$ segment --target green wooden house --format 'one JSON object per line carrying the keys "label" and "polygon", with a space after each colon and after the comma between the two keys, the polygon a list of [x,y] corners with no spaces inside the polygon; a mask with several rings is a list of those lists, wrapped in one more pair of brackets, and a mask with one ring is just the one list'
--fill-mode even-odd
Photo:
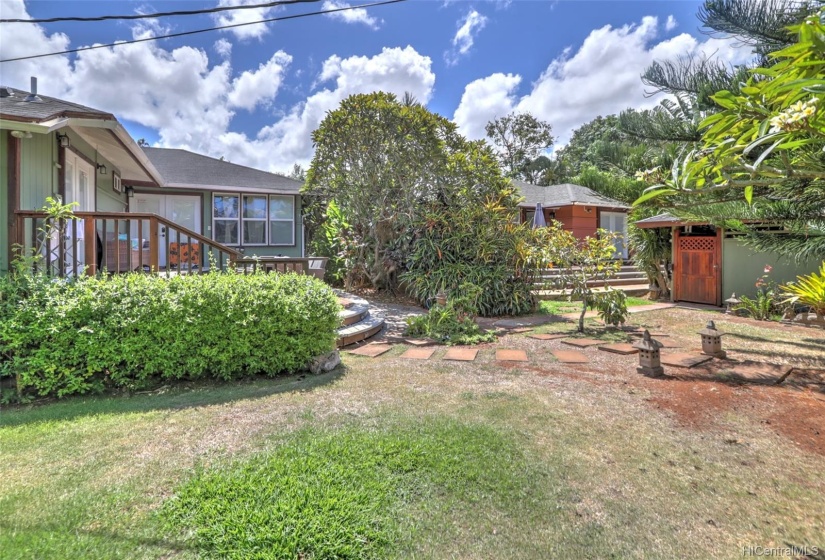
{"label": "green wooden house", "polygon": [[[214,262],[223,267],[251,256],[304,257],[300,181],[181,150],[143,148],[135,142],[113,114],[70,102],[37,94],[35,78],[30,92],[0,86],[0,272],[7,270],[20,249],[43,256],[43,265],[56,275],[135,270],[205,270]],[[75,204],[77,219],[56,225],[41,212],[48,197]]]}

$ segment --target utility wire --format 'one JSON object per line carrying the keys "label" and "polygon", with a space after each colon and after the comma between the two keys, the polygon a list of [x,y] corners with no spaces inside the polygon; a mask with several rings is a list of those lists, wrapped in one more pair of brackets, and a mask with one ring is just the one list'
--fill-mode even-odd
{"label": "utility wire", "polygon": [[33,59],[51,56],[76,53],[84,51],[144,42],[190,35],[257,24],[288,20],[345,11],[399,3],[407,0],[384,0],[384,1],[313,12],[278,17],[243,23],[207,28],[164,35],[105,44],[82,47],[63,51],[26,56],[0,60],[1,63]]}
{"label": "utility wire", "polygon": [[0,23],[30,23],[34,24],[64,22],[94,22],[112,20],[131,20],[166,17],[208,14],[226,11],[273,7],[292,4],[312,2],[317,2],[321,0],[280,0],[257,4],[223,6],[185,11],[175,11],[146,14],[112,15],[82,17],[78,16],[66,17],[59,17],[39,19],[0,19]]}

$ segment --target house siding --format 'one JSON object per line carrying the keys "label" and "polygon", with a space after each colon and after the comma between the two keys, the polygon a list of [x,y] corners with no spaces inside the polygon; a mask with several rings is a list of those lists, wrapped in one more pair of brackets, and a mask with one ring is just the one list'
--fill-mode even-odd
{"label": "house siding", "polygon": [[7,131],[0,131],[0,273],[8,271],[8,248],[9,244],[8,237],[9,233],[8,212],[8,140]]}
{"label": "house siding", "polygon": [[20,206],[21,210],[38,210],[44,206],[46,198],[57,194],[58,190],[58,170],[57,166],[58,148],[54,134],[33,134],[32,138],[20,140],[21,159]]}
{"label": "house siding", "polygon": [[728,299],[733,292],[738,296],[754,297],[757,291],[756,282],[764,273],[765,266],[769,265],[773,268],[768,276],[768,280],[780,283],[784,283],[796,280],[797,276],[811,273],[819,269],[822,261],[812,260],[799,264],[786,258],[782,258],[774,253],[758,253],[747,247],[737,238],[724,238],[722,246],[722,299]]}
{"label": "house siding", "polygon": [[[598,228],[597,219],[598,214],[596,208],[575,205],[559,207],[555,213],[555,219],[561,222],[565,230],[572,232],[575,237],[579,239],[595,235]],[[586,212],[588,207],[590,212]]]}

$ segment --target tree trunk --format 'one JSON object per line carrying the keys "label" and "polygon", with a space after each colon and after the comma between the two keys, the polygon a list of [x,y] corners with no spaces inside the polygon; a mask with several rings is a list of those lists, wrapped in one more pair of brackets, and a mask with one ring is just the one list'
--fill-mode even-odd
{"label": "tree trunk", "polygon": [[578,324],[578,332],[583,334],[584,330],[584,321],[586,312],[588,307],[587,298],[583,296],[582,303],[582,309],[579,317]]}

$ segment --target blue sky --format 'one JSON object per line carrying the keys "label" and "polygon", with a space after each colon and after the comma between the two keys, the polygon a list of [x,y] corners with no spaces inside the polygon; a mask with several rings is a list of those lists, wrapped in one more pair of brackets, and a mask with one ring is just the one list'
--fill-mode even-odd
{"label": "blue sky", "polygon": [[[135,137],[143,137],[155,145],[185,148],[270,170],[286,170],[295,162],[306,164],[313,154],[309,135],[324,116],[349,94],[382,89],[400,94],[408,90],[431,109],[455,121],[468,137],[482,137],[484,122],[512,111],[529,111],[550,122],[561,146],[574,128],[599,115],[617,112],[627,107],[651,107],[659,99],[646,97],[639,75],[652,60],[699,52],[733,62],[746,61],[751,54],[724,39],[708,37],[699,32],[696,1],[506,1],[410,0],[403,3],[348,12],[338,16],[320,16],[43,59],[0,64],[0,82],[27,89],[29,75],[38,75],[41,92],[114,112]],[[279,8],[128,22],[29,24],[0,25],[0,59],[179,31],[348,5],[342,0],[326,1]],[[44,17],[166,11],[258,2],[262,0],[114,1],[46,1],[0,0],[2,17]]]}

